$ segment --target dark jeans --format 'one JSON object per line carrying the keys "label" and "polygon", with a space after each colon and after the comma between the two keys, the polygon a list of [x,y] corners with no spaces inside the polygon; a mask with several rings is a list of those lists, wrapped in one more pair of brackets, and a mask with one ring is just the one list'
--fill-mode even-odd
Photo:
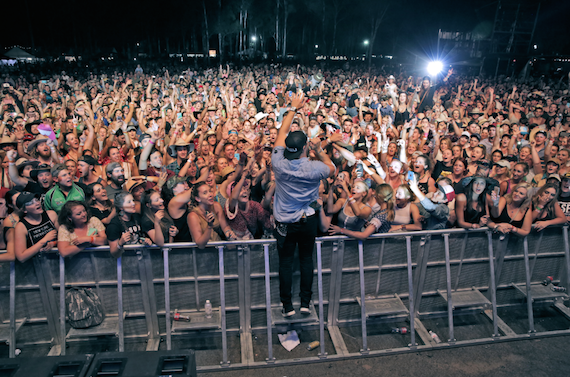
{"label": "dark jeans", "polygon": [[298,222],[287,225],[287,233],[285,237],[281,236],[276,230],[274,233],[276,239],[279,256],[280,299],[285,309],[292,310],[292,285],[293,263],[296,246],[299,248],[300,272],[301,276],[300,283],[300,290],[301,306],[308,306],[312,296],[313,270],[313,251],[315,243],[315,238],[317,234],[318,220],[317,214],[307,218],[305,223]]}

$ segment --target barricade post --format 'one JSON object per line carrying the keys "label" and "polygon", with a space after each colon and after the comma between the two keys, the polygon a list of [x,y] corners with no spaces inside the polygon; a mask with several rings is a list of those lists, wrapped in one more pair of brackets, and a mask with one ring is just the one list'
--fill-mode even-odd
{"label": "barricade post", "polygon": [[409,298],[410,327],[411,342],[410,347],[414,349],[417,345],[415,338],[415,316],[416,314],[414,298],[414,289],[413,284],[412,265],[411,242],[411,236],[406,236],[406,245],[407,267],[408,280]]}
{"label": "barricade post", "polygon": [[61,347],[60,355],[65,356],[66,354],[66,338],[67,334],[66,325],[66,318],[65,295],[65,261],[63,256],[59,255],[59,275],[60,289],[59,287],[60,295],[60,335],[62,340]]}
{"label": "barricade post", "polygon": [[123,297],[122,274],[122,256],[117,259],[117,276],[118,282],[117,280],[118,296],[118,311],[119,337],[119,352],[124,352],[124,324],[123,320],[124,316],[123,305]]}
{"label": "barricade post", "polygon": [[15,309],[15,262],[10,262],[10,277],[9,308],[10,325],[9,344],[9,358],[15,358],[16,342],[16,332]]}
{"label": "barricade post", "polygon": [[319,310],[319,325],[320,345],[320,349],[319,358],[326,358],[327,354],[325,351],[325,342],[324,323],[323,292],[322,262],[322,249],[321,251],[322,241],[316,241],[317,257],[318,292],[319,304],[318,303]]}
{"label": "barricade post", "polygon": [[164,285],[165,307],[166,345],[168,350],[170,351],[172,347],[171,322],[170,321],[170,291],[169,260],[169,256],[170,248],[162,248],[163,253],[164,273]]}
{"label": "barricade post", "polygon": [[272,336],[272,326],[271,303],[270,273],[269,254],[269,244],[264,244],[264,256],[265,278],[265,291],[266,309],[267,331],[268,352],[267,363],[275,363],[275,358],[273,357]]}
{"label": "barricade post", "polygon": [[366,314],[366,301],[365,303],[366,296],[365,291],[364,268],[363,243],[360,239],[358,242],[359,268],[360,293],[361,305],[361,316],[362,338],[362,349],[360,350],[361,354],[365,355],[369,353],[369,350],[367,342],[367,337]]}
{"label": "barricade post", "polygon": [[525,269],[527,304],[527,308],[529,327],[529,333],[531,334],[535,332],[534,326],[533,307],[533,302],[531,288],[531,275],[529,263],[528,246],[528,240],[525,236],[523,241],[524,257],[524,263]]}
{"label": "barricade post", "polygon": [[454,331],[453,308],[452,296],[451,287],[451,270],[450,263],[449,240],[449,234],[444,234],[445,261],[446,269],[446,280],[448,312],[448,319],[449,335],[448,342],[451,343],[455,342]]}
{"label": "barricade post", "polygon": [[226,323],[226,314],[225,291],[224,263],[224,246],[218,246],[219,260],[220,297],[221,305],[221,316],[222,338],[222,349],[223,359],[221,365],[224,366],[228,366],[229,364],[228,357]]}
{"label": "barricade post", "polygon": [[498,331],[498,316],[497,309],[496,288],[495,271],[495,267],[493,247],[492,232],[487,230],[488,246],[489,263],[490,273],[490,289],[492,308],[493,332],[493,337],[499,337],[500,335]]}

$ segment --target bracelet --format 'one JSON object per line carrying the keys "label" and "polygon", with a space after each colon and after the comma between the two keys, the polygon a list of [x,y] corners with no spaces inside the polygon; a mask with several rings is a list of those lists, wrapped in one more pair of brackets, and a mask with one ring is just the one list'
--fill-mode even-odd
{"label": "bracelet", "polygon": [[10,166],[14,166],[15,164],[15,162],[11,162],[10,160],[9,165]]}
{"label": "bracelet", "polygon": [[153,145],[155,145],[155,143],[156,142],[152,141],[152,139],[149,139],[149,143]]}
{"label": "bracelet", "polygon": [[90,243],[93,244],[94,244],[95,237],[92,235],[91,238]]}

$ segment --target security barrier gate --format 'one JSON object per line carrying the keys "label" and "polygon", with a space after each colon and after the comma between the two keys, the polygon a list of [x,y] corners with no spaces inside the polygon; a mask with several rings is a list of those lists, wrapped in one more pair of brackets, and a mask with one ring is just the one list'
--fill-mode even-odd
{"label": "security barrier gate", "polygon": [[[195,348],[199,371],[309,362],[363,356],[388,354],[553,335],[570,334],[570,311],[567,306],[568,295],[555,285],[540,284],[550,275],[558,286],[570,287],[568,227],[547,229],[524,238],[515,236],[502,238],[485,228],[476,230],[449,229],[436,231],[378,234],[363,242],[339,236],[318,238],[316,243],[312,314],[284,319],[280,313],[277,245],[273,239],[212,243],[199,250],[195,244],[169,244],[162,248],[125,247],[123,257],[116,259],[110,256],[108,247],[92,248],[66,259],[53,252],[40,255],[25,263],[6,263],[0,266],[0,341],[8,344],[8,355],[14,358],[16,348],[45,344],[51,355],[66,354],[66,345],[79,344],[104,337],[117,338],[116,350],[122,351],[145,340],[147,350]],[[60,287],[91,287],[102,300],[107,319],[100,326],[82,330],[70,328],[65,319],[65,290]],[[276,334],[296,330],[303,335],[302,343],[319,340],[319,348],[311,353],[300,346],[288,354],[280,347]],[[555,325],[541,323],[538,330],[533,316],[538,309],[559,312]],[[410,328],[407,334],[386,335],[388,325]],[[293,281],[293,297],[298,297],[299,275],[296,271]],[[209,299],[213,307],[212,316],[206,315],[204,304]],[[465,325],[465,317],[474,323]],[[519,320],[524,312],[524,324]]]}

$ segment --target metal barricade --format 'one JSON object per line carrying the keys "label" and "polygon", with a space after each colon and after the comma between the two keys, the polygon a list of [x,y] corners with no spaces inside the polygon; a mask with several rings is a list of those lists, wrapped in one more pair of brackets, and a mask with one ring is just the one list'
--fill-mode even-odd
{"label": "metal barricade", "polygon": [[[146,350],[196,348],[199,371],[308,362],[403,352],[570,333],[567,327],[551,329],[538,326],[533,316],[540,307],[552,308],[570,320],[566,293],[542,289],[541,281],[549,274],[555,283],[570,287],[570,251],[568,241],[568,227],[548,229],[522,238],[513,236],[502,239],[485,228],[467,231],[460,229],[375,235],[363,242],[341,236],[317,238],[314,256],[313,304],[309,316],[284,319],[280,314],[278,259],[275,239],[210,243],[205,249],[198,249],[194,243],[168,244],[161,248],[127,247],[122,257],[116,260],[110,256],[108,247],[90,248],[65,261],[54,252],[41,255],[26,263],[6,263],[0,268],[0,303],[0,334],[7,328],[8,334],[0,339],[8,342],[10,358],[14,356],[16,345],[44,344],[51,348],[49,355],[65,354],[65,344],[70,338],[65,321],[65,286],[91,287],[99,294],[107,312],[113,314],[117,306],[117,333],[120,351],[142,339],[147,342]],[[318,352],[312,353],[300,347],[288,354],[276,347],[276,334],[289,330],[302,331],[301,343],[319,339]],[[398,338],[385,332],[386,324],[402,322],[410,327],[409,335]],[[481,318],[481,333],[466,334],[468,330],[459,319],[463,315]],[[508,314],[523,308],[526,313],[524,325]],[[206,298],[214,308],[212,318],[206,318],[204,308]],[[293,282],[294,301],[299,289],[299,273],[295,270]],[[434,338],[436,332],[449,335],[439,345]],[[59,308],[54,299],[60,293]]]}

